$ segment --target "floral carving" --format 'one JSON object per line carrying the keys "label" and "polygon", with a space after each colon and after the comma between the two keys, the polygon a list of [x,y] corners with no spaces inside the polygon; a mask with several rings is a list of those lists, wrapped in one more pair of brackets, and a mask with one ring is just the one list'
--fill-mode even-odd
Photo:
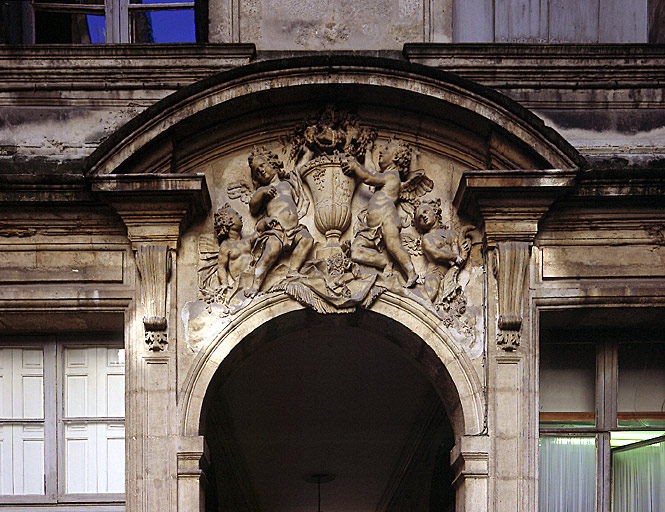
{"label": "floral carving", "polygon": [[302,165],[317,157],[340,153],[363,160],[365,154],[372,146],[377,135],[374,129],[360,126],[358,116],[354,114],[341,112],[335,106],[328,106],[316,115],[298,124],[289,138],[284,142],[292,147],[289,155],[289,159]]}

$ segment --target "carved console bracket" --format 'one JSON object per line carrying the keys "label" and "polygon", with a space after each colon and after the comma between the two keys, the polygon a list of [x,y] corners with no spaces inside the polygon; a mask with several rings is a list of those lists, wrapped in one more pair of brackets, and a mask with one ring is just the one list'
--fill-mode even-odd
{"label": "carved console bracket", "polygon": [[123,219],[132,248],[136,251],[136,264],[142,281],[142,300],[145,312],[143,321],[147,346],[150,351],[164,351],[168,342],[167,307],[168,284],[171,271],[171,250],[177,250],[180,236],[194,218],[204,215],[210,209],[210,199],[204,175],[169,175],[108,175],[95,177],[92,182],[92,190],[113,207]]}
{"label": "carved console bracket", "polygon": [[506,350],[513,350],[520,345],[524,289],[529,260],[530,248],[538,231],[539,222],[551,207],[554,201],[574,185],[577,171],[573,169],[552,169],[548,170],[490,170],[466,171],[462,177],[453,202],[461,216],[469,217],[478,223],[484,225],[486,250],[495,252],[494,274],[497,280],[498,299],[497,344]]}
{"label": "carved console bracket", "polygon": [[143,320],[145,332],[145,340],[149,350],[154,351],[160,351],[165,350],[168,340],[166,304],[167,300],[167,288],[171,272],[171,255],[167,245],[141,244],[136,251],[136,264],[141,277],[144,312]]}
{"label": "carved console bracket", "polygon": [[522,301],[524,283],[529,260],[530,246],[525,242],[501,242],[497,244],[496,251],[497,260],[494,265],[494,272],[497,280],[498,296],[498,319],[497,344],[501,346],[506,350],[512,350],[520,344],[521,338],[520,332],[522,323]]}

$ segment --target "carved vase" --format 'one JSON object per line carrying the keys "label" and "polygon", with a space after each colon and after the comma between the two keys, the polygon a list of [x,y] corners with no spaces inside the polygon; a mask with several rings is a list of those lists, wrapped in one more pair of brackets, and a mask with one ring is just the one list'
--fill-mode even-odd
{"label": "carved vase", "polygon": [[354,177],[345,175],[342,170],[340,158],[336,155],[320,157],[308,163],[301,171],[301,176],[310,188],[313,198],[315,213],[315,226],[326,238],[326,247],[316,252],[318,258],[327,258],[341,252],[340,237],[349,228],[352,216],[351,211],[351,203],[356,184]]}

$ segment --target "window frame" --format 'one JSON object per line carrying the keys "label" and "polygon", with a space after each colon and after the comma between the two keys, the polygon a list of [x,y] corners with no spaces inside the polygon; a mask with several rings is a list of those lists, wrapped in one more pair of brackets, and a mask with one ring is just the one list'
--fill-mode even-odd
{"label": "window frame", "polygon": [[[659,432],[665,430],[663,427],[620,427],[618,421],[619,343],[643,343],[656,342],[665,343],[662,335],[655,328],[637,332],[633,329],[597,329],[590,328],[570,330],[571,337],[563,337],[562,343],[575,341],[583,336],[595,345],[596,359],[594,404],[595,418],[595,426],[566,427],[542,426],[538,417],[538,437],[594,436],[596,441],[596,497],[595,512],[609,512],[612,507],[612,451],[610,444],[611,432],[652,431]],[[540,372],[541,351],[543,332],[539,333],[539,346],[537,363],[539,376]],[[538,384],[538,404],[540,404],[540,378]],[[566,329],[560,329],[558,333],[566,333]],[[540,406],[537,412],[540,416]]]}
{"label": "window frame", "polygon": [[[157,42],[153,43],[139,43],[132,41],[131,13],[136,12],[147,12],[158,11],[162,12],[166,11],[175,10],[192,9],[194,16],[195,39],[198,41],[201,32],[198,27],[197,6],[196,0],[179,0],[176,2],[168,3],[164,0],[158,3],[144,4],[132,3],[132,0],[105,0],[108,2],[120,2],[120,35],[121,41],[116,42],[126,42],[132,44],[161,44]],[[123,34],[123,27],[128,32]]]}
{"label": "window frame", "polygon": [[[64,429],[65,406],[64,391],[64,349],[71,346],[86,347],[125,348],[122,334],[96,333],[76,333],[78,334],[56,335],[17,336],[3,337],[2,346],[8,348],[30,349],[41,345],[43,352],[43,379],[44,415],[43,420],[10,420],[2,419],[2,424],[44,422],[44,494],[4,495],[0,493],[0,506],[32,504],[37,505],[62,506],[82,504],[107,505],[113,506],[104,510],[116,510],[119,505],[124,510],[126,499],[126,493],[88,493],[82,494],[66,493]],[[124,368],[127,368],[127,356],[125,352]],[[122,422],[126,425],[126,410]],[[105,417],[97,419],[102,422]],[[110,418],[115,421],[121,418]],[[124,476],[126,485],[126,470]],[[125,383],[127,377],[125,369]]]}
{"label": "window frame", "polygon": [[[28,18],[23,23],[25,32],[22,39],[22,44],[34,44],[45,45],[51,43],[36,43],[35,16],[36,11],[49,12],[61,12],[73,14],[83,14],[104,15],[105,21],[105,43],[89,43],[96,46],[100,44],[170,44],[168,43],[136,43],[131,40],[130,13],[135,12],[165,11],[172,10],[192,9],[194,13],[194,25],[196,43],[187,43],[194,44],[207,41],[207,0],[179,0],[175,3],[166,3],[166,1],[154,4],[132,4],[130,0],[105,0],[103,4],[69,4],[64,1],[54,4],[41,4],[32,0],[18,0],[23,2],[24,15]],[[69,43],[73,45],[81,45],[87,43]]]}

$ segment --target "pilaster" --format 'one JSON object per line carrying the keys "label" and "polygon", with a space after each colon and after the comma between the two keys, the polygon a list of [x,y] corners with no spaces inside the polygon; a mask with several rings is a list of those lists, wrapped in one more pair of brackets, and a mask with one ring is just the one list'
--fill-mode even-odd
{"label": "pilaster", "polygon": [[533,510],[536,504],[537,442],[537,369],[535,340],[528,339],[530,331],[526,325],[529,315],[525,313],[525,300],[529,290],[528,271],[531,261],[531,250],[541,221],[557,199],[574,185],[576,172],[572,170],[493,170],[465,172],[460,182],[454,202],[460,214],[484,226],[484,242],[490,274],[486,307],[488,320],[487,341],[489,432],[492,441],[490,462],[489,509],[495,511]]}
{"label": "pilaster", "polygon": [[455,475],[453,484],[458,490],[456,498],[456,509],[461,511],[486,510],[488,499],[489,453],[489,438],[485,436],[463,436],[451,451],[450,463]]}
{"label": "pilaster", "polygon": [[206,212],[211,204],[203,175],[107,175],[93,179],[92,190],[113,207],[123,220],[132,246],[140,287],[135,290],[134,309],[129,316],[133,323],[127,330],[126,349],[128,354],[126,428],[128,469],[127,474],[127,508],[128,512],[176,511],[178,507],[178,463],[176,389],[177,362],[175,313],[177,282],[177,252],[180,236],[195,217]]}

